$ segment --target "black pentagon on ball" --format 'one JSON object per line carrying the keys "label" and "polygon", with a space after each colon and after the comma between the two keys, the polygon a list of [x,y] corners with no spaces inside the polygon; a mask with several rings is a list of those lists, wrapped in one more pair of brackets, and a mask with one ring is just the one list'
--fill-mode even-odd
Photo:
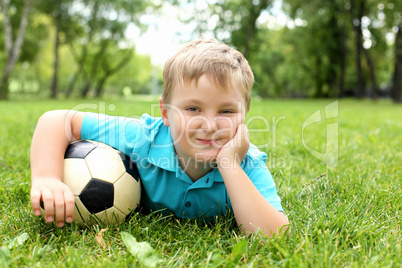
{"label": "black pentagon on ball", "polygon": [[80,140],[80,141],[73,143],[69,144],[69,145],[66,150],[64,158],[66,159],[69,158],[76,158],[83,159],[92,151],[96,148],[96,145],[86,140]]}
{"label": "black pentagon on ball", "polygon": [[139,179],[139,174],[137,166],[134,164],[128,156],[120,152],[119,155],[123,162],[127,173],[130,174],[137,182]]}
{"label": "black pentagon on ball", "polygon": [[114,198],[114,187],[111,183],[104,181],[98,179],[92,178],[82,191],[79,196],[80,200],[91,214],[94,214],[100,212],[113,206]]}

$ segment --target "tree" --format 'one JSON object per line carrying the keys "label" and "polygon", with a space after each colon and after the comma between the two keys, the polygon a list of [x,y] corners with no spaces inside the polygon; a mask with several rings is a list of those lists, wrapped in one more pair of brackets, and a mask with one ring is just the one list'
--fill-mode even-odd
{"label": "tree", "polygon": [[362,50],[364,50],[363,45],[363,37],[361,25],[362,18],[364,14],[365,0],[359,1],[357,7],[354,0],[350,0],[350,7],[349,9],[351,14],[352,22],[353,27],[355,32],[356,56],[357,79],[356,96],[358,99],[362,99],[364,96],[365,86],[365,82],[363,78],[362,63]]}
{"label": "tree", "polygon": [[345,83],[346,66],[348,50],[347,45],[347,33],[346,16],[343,10],[343,2],[338,0],[334,1],[325,0],[321,1],[284,1],[284,10],[293,21],[286,33],[288,37],[283,42],[288,42],[294,46],[294,56],[298,59],[293,63],[299,66],[304,75],[303,83],[308,82],[306,92],[307,95],[318,98],[327,97],[342,96],[344,91]]}
{"label": "tree", "polygon": [[398,31],[396,35],[395,44],[395,64],[393,78],[392,90],[393,94],[393,98],[394,102],[398,103],[402,103],[402,20],[398,25]]}
{"label": "tree", "polygon": [[259,42],[256,42],[259,29],[257,25],[257,20],[263,11],[264,11],[272,4],[272,0],[248,1],[250,0],[227,0],[225,1],[219,1],[211,6],[213,9],[214,14],[218,15],[218,20],[214,32],[218,38],[227,43],[234,45],[237,49],[243,53],[246,58],[251,58],[253,53],[257,52],[259,47]]}
{"label": "tree", "polygon": [[211,33],[219,40],[225,43],[230,44],[243,53],[246,58],[250,58],[258,49],[259,44],[256,40],[259,29],[257,24],[257,20],[263,11],[267,9],[271,4],[273,0],[261,0],[257,1],[243,0],[231,0],[213,1],[200,8],[195,1],[183,0],[170,0],[176,5],[186,6],[187,10],[194,10],[184,18],[179,18],[186,23],[196,24],[194,34],[198,37],[205,34],[210,35]]}
{"label": "tree", "polygon": [[0,99],[8,99],[8,82],[13,69],[20,55],[22,45],[23,45],[25,35],[28,22],[28,16],[30,12],[31,6],[31,0],[26,0],[23,2],[23,6],[19,24],[18,33],[15,39],[14,38],[13,26],[10,20],[9,11],[9,4],[7,0],[1,0],[1,7],[3,15],[3,20],[5,44],[6,60],[5,68],[3,74],[0,79]]}
{"label": "tree", "polygon": [[[111,49],[107,52],[112,56],[105,59],[112,61],[102,66],[102,67],[110,64],[110,68],[114,66],[118,66],[120,60],[124,59],[124,55],[130,55],[127,53],[132,53],[132,57],[130,61],[121,68],[116,74],[111,76],[107,79],[108,85],[108,90],[113,93],[129,95],[134,94],[150,94],[152,90],[152,79],[154,67],[152,65],[150,56],[134,53],[133,49],[121,50],[115,50]],[[159,70],[160,76],[163,71]],[[161,82],[162,84],[162,77]]]}
{"label": "tree", "polygon": [[[219,20],[217,25],[219,29],[230,31],[230,43],[243,53],[246,58],[250,57],[252,53],[258,50],[259,43],[255,41],[258,34],[257,20],[261,13],[268,8],[272,1],[268,0],[252,1],[246,0],[233,0],[229,1],[223,1],[221,5],[219,5]],[[237,25],[235,28],[227,29],[227,25]]]}
{"label": "tree", "polygon": [[381,6],[381,11],[385,13],[386,19],[385,17],[386,27],[387,31],[395,33],[395,39],[393,53],[394,51],[394,56],[393,69],[391,81],[391,97],[395,103],[402,103],[402,17],[401,12],[402,6],[402,2],[397,0],[385,0]]}
{"label": "tree", "polygon": [[[125,38],[125,32],[129,23],[134,23],[141,28],[143,28],[139,20],[139,16],[142,15],[147,7],[158,8],[143,0],[118,0],[114,1],[100,0],[96,1],[86,0],[82,0],[83,10],[76,10],[77,13],[86,12],[80,15],[85,26],[83,27],[84,31],[83,35],[76,40],[79,42],[69,42],[69,45],[76,61],[77,67],[69,83],[66,94],[67,96],[71,95],[78,80],[81,79],[83,83],[80,92],[81,97],[86,97],[91,90],[97,88],[97,92],[102,93],[103,91],[99,89],[99,85],[103,85],[106,80],[105,73],[109,76],[122,68],[115,68],[127,63],[127,60],[123,60],[115,66],[107,70],[104,69],[105,72],[102,77],[99,73],[101,63],[108,62],[105,58],[110,56],[107,53],[109,47],[121,43],[129,43]],[[126,58],[131,59],[131,56]]]}
{"label": "tree", "polygon": [[51,98],[56,98],[58,94],[59,86],[59,80],[58,76],[59,70],[59,52],[60,46],[68,40],[71,42],[75,39],[80,32],[80,27],[77,22],[79,18],[76,17],[71,11],[71,7],[74,1],[70,0],[66,0],[48,1],[44,0],[39,2],[38,7],[39,12],[43,13],[50,17],[53,24],[51,29],[54,29],[53,56],[54,54],[53,65],[53,74],[50,87]]}
{"label": "tree", "polygon": [[[384,23],[390,17],[395,17],[397,8],[393,8],[394,4],[390,5],[391,9],[385,16],[383,11],[384,2],[376,0],[342,0],[304,1],[295,0],[291,1],[284,1],[285,12],[295,21],[302,19],[306,24],[295,31],[289,31],[292,36],[300,30],[305,34],[299,34],[299,39],[290,38],[305,55],[299,63],[306,66],[315,80],[315,97],[323,97],[322,89],[327,88],[328,96],[343,96],[345,92],[345,87],[348,87],[349,93],[353,91],[356,98],[364,98],[366,94],[366,83],[370,80],[371,88],[369,96],[376,100],[378,96],[378,90],[380,66],[385,66],[384,62],[389,61],[389,47],[384,40],[387,30],[392,23]],[[348,67],[349,57],[354,59],[354,69]],[[316,59],[312,62],[305,58]],[[387,0],[393,3],[394,0]]]}
{"label": "tree", "polygon": [[96,95],[98,98],[102,95],[104,90],[104,86],[107,80],[115,73],[122,69],[124,66],[128,64],[131,59],[133,54],[133,50],[132,49],[128,49],[127,54],[122,57],[114,66],[111,66],[110,59],[109,57],[104,57],[103,60],[102,67],[103,71],[103,75],[99,78],[95,89]]}

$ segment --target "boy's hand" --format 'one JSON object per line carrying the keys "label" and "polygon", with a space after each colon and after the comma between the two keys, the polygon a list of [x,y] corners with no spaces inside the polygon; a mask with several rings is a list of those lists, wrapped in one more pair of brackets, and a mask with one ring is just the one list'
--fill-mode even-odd
{"label": "boy's hand", "polygon": [[239,124],[237,128],[236,132],[233,138],[226,143],[220,150],[217,156],[216,162],[220,168],[227,168],[233,166],[233,163],[238,164],[244,159],[249,148],[250,143],[249,134],[246,124]]}
{"label": "boy's hand", "polygon": [[40,202],[43,201],[46,222],[50,223],[55,220],[58,227],[63,227],[65,221],[68,223],[72,222],[74,213],[74,196],[69,187],[59,180],[54,178],[50,178],[48,179],[38,179],[34,180],[31,190],[31,201],[32,207],[36,216],[41,216],[41,211]]}

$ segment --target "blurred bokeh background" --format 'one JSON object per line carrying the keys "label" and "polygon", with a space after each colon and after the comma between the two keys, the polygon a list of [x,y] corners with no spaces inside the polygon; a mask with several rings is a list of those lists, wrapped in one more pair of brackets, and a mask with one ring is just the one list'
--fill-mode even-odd
{"label": "blurred bokeh background", "polygon": [[372,99],[385,98],[402,103],[402,0],[222,0],[96,0],[0,0],[0,99],[37,98],[85,98],[115,96],[129,97],[136,94],[160,95],[162,87],[162,70],[164,61],[176,51],[181,44],[197,38],[215,38],[240,50],[248,59],[256,77],[253,96],[264,98],[343,98]]}

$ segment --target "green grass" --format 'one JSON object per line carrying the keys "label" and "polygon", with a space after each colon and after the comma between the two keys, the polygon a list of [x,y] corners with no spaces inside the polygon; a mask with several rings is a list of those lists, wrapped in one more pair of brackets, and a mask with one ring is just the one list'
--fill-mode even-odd
{"label": "green grass", "polygon": [[[257,234],[244,238],[239,232],[232,214],[207,225],[160,216],[135,214],[131,221],[108,229],[103,235],[105,248],[96,243],[96,236],[104,226],[94,226],[85,230],[71,224],[59,229],[34,216],[30,207],[30,177],[29,158],[30,142],[37,120],[43,112],[53,109],[84,109],[116,115],[138,116],[145,112],[150,113],[152,101],[138,98],[128,101],[90,101],[97,106],[92,107],[82,101],[20,101],[0,102],[0,267],[118,267],[141,266],[140,260],[131,254],[120,233],[129,233],[140,242],[147,242],[155,250],[152,254],[162,261],[158,266],[187,267],[245,266],[249,267],[294,266],[353,267],[399,267],[402,259],[401,238],[402,208],[401,172],[402,154],[402,106],[397,106],[387,101],[377,102],[343,100],[339,102],[338,118],[328,119],[327,123],[338,123],[339,135],[338,146],[339,155],[337,167],[331,167],[312,156],[303,145],[301,136],[303,123],[309,116],[332,102],[328,100],[281,100],[253,101],[251,110],[248,116],[249,128],[265,130],[251,133],[252,142],[261,146],[266,145],[262,150],[268,153],[268,164],[274,177],[284,207],[291,223],[291,232],[286,235],[270,238]],[[305,129],[305,142],[323,153],[326,145],[326,122],[312,125]]]}

